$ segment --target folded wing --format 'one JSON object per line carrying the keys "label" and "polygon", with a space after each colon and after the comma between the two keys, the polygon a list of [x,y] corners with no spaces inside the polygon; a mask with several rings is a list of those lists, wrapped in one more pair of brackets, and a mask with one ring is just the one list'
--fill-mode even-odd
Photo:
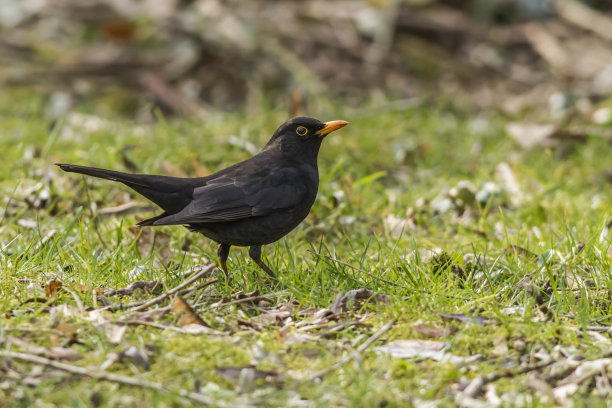
{"label": "folded wing", "polygon": [[308,197],[308,189],[305,181],[301,180],[296,169],[288,168],[284,169],[277,169],[274,174],[256,178],[248,178],[248,182],[244,182],[238,177],[224,176],[207,181],[206,185],[195,188],[193,192],[193,200],[179,212],[155,220],[153,225],[168,225],[223,222],[234,221],[251,217],[264,216],[272,212],[280,210],[290,210]]}

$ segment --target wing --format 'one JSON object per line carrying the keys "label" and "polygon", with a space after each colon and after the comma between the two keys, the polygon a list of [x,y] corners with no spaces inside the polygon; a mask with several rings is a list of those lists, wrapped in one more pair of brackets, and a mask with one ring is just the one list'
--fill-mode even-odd
{"label": "wing", "polygon": [[309,191],[307,182],[297,169],[293,168],[278,169],[272,174],[244,177],[221,176],[209,181],[203,186],[195,188],[193,194],[193,199],[182,211],[155,221],[154,225],[169,225],[233,221],[256,216],[263,216],[278,210],[289,210],[298,205],[308,198]]}

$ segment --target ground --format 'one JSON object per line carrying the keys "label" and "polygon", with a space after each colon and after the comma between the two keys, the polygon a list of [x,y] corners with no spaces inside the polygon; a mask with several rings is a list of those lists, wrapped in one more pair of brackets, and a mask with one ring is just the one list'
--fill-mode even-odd
{"label": "ground", "polygon": [[[227,283],[216,269],[181,292],[181,299],[170,296],[138,311],[141,302],[167,293],[216,260],[216,244],[181,227],[139,230],[132,225],[157,210],[121,185],[60,172],[53,162],[68,162],[136,172],[195,175],[215,171],[252,155],[287,117],[287,112],[263,107],[260,111],[213,115],[206,120],[159,118],[155,124],[143,125],[111,115],[100,117],[85,106],[59,120],[46,120],[43,100],[18,94],[0,98],[0,190],[3,196],[0,230],[0,340],[2,355],[0,394],[2,405],[19,407],[86,406],[279,406],[607,406],[610,393],[611,228],[610,145],[603,127],[580,127],[580,135],[554,134],[528,150],[510,135],[531,132],[519,119],[488,110],[473,112],[456,100],[422,103],[401,111],[378,104],[357,110],[329,104],[311,109],[320,120],[345,119],[351,124],[330,136],[322,146],[319,163],[321,178],[318,198],[307,220],[280,242],[265,247],[264,258],[281,277],[278,286],[266,281],[243,249],[233,249],[228,265],[233,279]],[[137,281],[160,282],[156,288],[112,293]],[[533,114],[529,121],[543,121],[548,115]]]}

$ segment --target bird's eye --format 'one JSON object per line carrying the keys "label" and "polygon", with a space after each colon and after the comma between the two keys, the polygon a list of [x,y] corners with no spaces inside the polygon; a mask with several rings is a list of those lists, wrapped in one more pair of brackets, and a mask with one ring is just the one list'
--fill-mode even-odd
{"label": "bird's eye", "polygon": [[308,133],[308,129],[302,126],[300,126],[296,128],[296,133],[300,136],[304,136]]}

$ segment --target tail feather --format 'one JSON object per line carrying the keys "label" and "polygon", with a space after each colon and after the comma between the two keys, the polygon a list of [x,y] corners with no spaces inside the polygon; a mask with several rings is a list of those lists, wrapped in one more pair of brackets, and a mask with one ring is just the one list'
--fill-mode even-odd
{"label": "tail feather", "polygon": [[154,217],[140,221],[135,225],[142,226],[153,226],[157,220],[167,217],[169,214],[165,212],[155,217]]}
{"label": "tail feather", "polygon": [[173,214],[182,210],[193,199],[193,189],[198,185],[204,184],[199,179],[179,178],[163,176],[125,173],[111,170],[97,168],[70,164],[56,163],[61,169],[67,172],[72,172],[123,183],[162,208],[166,213],[165,215]]}
{"label": "tail feather", "polygon": [[126,173],[110,170],[78,165],[60,163],[56,163],[61,169],[67,172],[72,172],[91,176],[104,179],[137,185],[142,185],[143,187],[147,187],[139,178],[141,179],[143,175]]}

